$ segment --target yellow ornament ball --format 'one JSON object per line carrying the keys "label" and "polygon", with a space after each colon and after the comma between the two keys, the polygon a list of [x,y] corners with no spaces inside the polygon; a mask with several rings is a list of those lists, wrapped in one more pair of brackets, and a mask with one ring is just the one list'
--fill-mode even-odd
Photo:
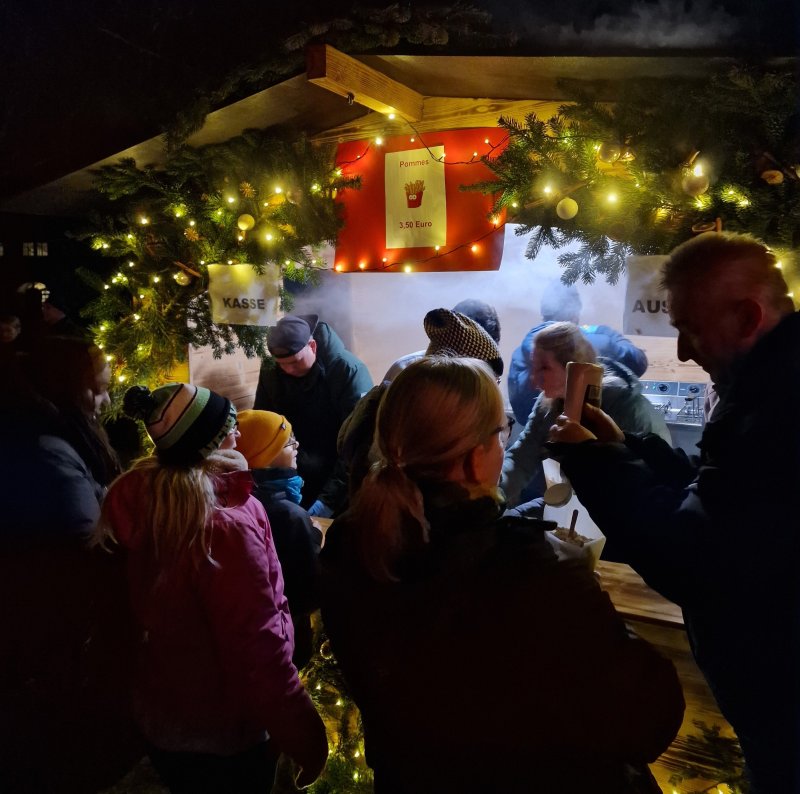
{"label": "yellow ornament ball", "polygon": [[187,286],[191,281],[191,277],[186,273],[182,271],[175,274],[174,279],[179,285],[183,286]]}
{"label": "yellow ornament ball", "polygon": [[239,216],[237,220],[237,225],[240,230],[245,231],[251,230],[255,225],[255,220],[253,216],[246,213]]}
{"label": "yellow ornament ball", "polygon": [[710,182],[708,177],[703,174],[689,173],[682,178],[681,185],[683,192],[692,197],[697,197],[703,194],[708,190]]}
{"label": "yellow ornament ball", "polygon": [[619,144],[610,142],[604,142],[599,147],[597,151],[598,158],[603,162],[610,164],[616,162],[620,157],[622,152],[622,148]]}
{"label": "yellow ornament ball", "polygon": [[569,197],[565,197],[558,202],[556,206],[556,213],[559,218],[566,220],[574,218],[577,214],[579,209],[578,203],[573,199]]}

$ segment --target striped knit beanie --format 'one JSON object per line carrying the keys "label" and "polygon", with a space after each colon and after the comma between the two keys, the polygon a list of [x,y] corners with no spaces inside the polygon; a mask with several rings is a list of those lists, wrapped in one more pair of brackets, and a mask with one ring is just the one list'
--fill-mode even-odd
{"label": "striped knit beanie", "polygon": [[497,345],[490,335],[477,323],[465,315],[449,309],[440,308],[429,311],[424,318],[424,328],[430,340],[426,353],[427,356],[437,355],[449,357],[467,357],[479,359],[488,363],[499,378],[503,373],[504,365]]}
{"label": "striped knit beanie", "polygon": [[123,411],[132,418],[142,420],[162,462],[174,464],[194,464],[218,449],[236,423],[236,411],[230,400],[206,388],[183,383],[170,383],[150,391],[146,386],[134,386],[126,392],[123,402]]}

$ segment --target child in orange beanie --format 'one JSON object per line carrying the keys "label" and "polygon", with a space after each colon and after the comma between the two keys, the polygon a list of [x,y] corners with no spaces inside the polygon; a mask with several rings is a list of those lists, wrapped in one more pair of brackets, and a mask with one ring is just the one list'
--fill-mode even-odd
{"label": "child in orange beanie", "polygon": [[310,613],[319,607],[315,581],[316,559],[321,546],[322,534],[313,524],[309,515],[300,505],[303,480],[297,473],[296,462],[299,443],[293,435],[291,423],[283,416],[274,412],[258,410],[243,410],[237,414],[240,436],[237,440],[237,449],[246,459],[255,482],[253,494],[265,507],[272,528],[274,541],[283,572],[286,594],[295,628],[295,664],[299,668],[309,661],[311,650]]}

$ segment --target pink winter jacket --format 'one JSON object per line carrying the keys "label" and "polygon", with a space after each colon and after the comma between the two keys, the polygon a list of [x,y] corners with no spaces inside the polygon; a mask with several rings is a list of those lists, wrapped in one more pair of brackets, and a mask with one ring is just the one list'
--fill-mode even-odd
{"label": "pink winter jacket", "polygon": [[301,763],[326,748],[324,727],[291,662],[294,643],[293,628],[268,520],[262,505],[250,495],[253,480],[246,470],[216,475],[215,488],[221,509],[215,510],[210,527],[211,560],[203,558],[198,567],[187,555],[165,569],[155,563],[148,527],[144,525],[141,507],[149,497],[146,476],[135,470],[120,478],[111,488],[105,500],[114,537],[127,551],[128,585],[133,611],[141,633],[133,706],[141,730],[155,746],[170,751],[234,754],[271,736],[279,748]]}

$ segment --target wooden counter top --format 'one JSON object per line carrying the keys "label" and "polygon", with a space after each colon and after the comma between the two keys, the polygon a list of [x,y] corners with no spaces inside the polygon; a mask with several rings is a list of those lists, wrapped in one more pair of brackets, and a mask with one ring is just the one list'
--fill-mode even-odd
{"label": "wooden counter top", "polygon": [[600,585],[609,595],[616,609],[624,618],[671,627],[683,628],[683,618],[681,610],[677,605],[665,599],[647,586],[639,575],[628,565],[618,563],[606,562],[600,560],[596,570],[600,578]]}

